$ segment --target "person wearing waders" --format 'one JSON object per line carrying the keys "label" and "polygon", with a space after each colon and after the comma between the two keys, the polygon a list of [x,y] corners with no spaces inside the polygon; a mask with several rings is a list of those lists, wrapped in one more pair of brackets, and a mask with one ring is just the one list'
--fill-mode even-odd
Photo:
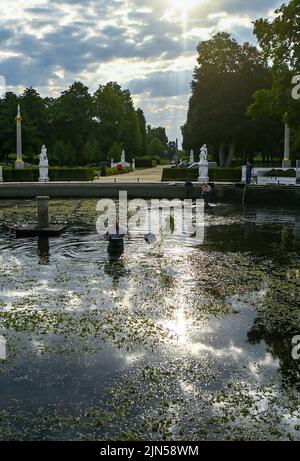
{"label": "person wearing waders", "polygon": [[252,174],[253,166],[249,160],[247,160],[246,167],[246,184],[249,185],[251,184],[252,178]]}

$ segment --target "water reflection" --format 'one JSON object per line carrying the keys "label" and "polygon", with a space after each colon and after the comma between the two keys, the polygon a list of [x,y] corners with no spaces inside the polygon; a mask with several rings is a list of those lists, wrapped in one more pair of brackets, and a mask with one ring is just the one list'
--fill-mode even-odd
{"label": "water reflection", "polygon": [[37,247],[37,251],[40,265],[48,265],[50,260],[50,247],[49,238],[47,237],[38,237]]}
{"label": "water reflection", "polygon": [[[165,245],[149,247],[140,237],[125,243],[125,253],[113,254],[107,251],[107,242],[101,242],[94,226],[88,225],[94,210],[89,201],[82,201],[74,223],[61,238],[16,240],[2,229],[0,233],[0,330],[9,340],[10,361],[4,364],[0,374],[0,410],[9,406],[18,419],[21,413],[31,415],[26,422],[19,422],[12,433],[2,437],[18,437],[22,428],[22,436],[72,438],[87,434],[101,437],[109,427],[112,439],[134,427],[140,427],[140,420],[153,421],[167,408],[169,420],[176,404],[179,416],[195,412],[194,427],[205,425],[199,399],[208,390],[222,393],[230,381],[249,385],[249,400],[256,383],[267,383],[273,391],[271,377],[280,382],[276,390],[283,394],[288,385],[299,389],[299,364],[291,359],[291,335],[297,331],[296,324],[299,302],[294,274],[299,264],[299,217],[298,213],[273,210],[245,210],[244,214],[230,206],[216,206],[206,214],[204,244],[187,246],[185,238],[166,239]],[[44,429],[38,408],[48,406],[44,412],[58,421],[68,421],[64,426],[57,426],[56,433]],[[90,406],[98,411],[96,423],[76,433],[73,416],[84,423],[90,420]],[[106,422],[101,419],[108,401],[113,410]],[[249,416],[241,414],[239,423],[242,427]],[[289,415],[289,411],[275,409],[279,416]],[[119,420],[111,422],[112,414],[121,415]],[[9,427],[14,416],[5,416]],[[158,431],[149,432],[151,437],[157,437]],[[61,205],[60,212],[62,219],[66,219]],[[174,432],[178,422],[171,421]],[[276,300],[273,293],[278,282]],[[272,311],[273,297],[277,307]],[[118,397],[122,401],[119,407],[116,403]],[[237,393],[236,406],[241,395]],[[220,429],[219,438],[225,433]]]}
{"label": "water reflection", "polygon": [[129,271],[126,268],[124,257],[122,255],[122,251],[120,255],[113,254],[109,253],[108,259],[104,264],[104,272],[111,277],[113,289],[117,290],[121,278],[127,276]]}

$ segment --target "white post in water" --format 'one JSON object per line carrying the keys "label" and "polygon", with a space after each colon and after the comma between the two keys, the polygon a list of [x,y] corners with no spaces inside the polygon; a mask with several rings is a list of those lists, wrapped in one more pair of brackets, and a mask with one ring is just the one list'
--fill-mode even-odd
{"label": "white post in water", "polygon": [[208,168],[208,152],[206,144],[204,144],[200,150],[200,157],[198,165],[199,171],[198,183],[199,182],[204,183],[208,183],[209,181]]}
{"label": "white post in water", "polygon": [[50,197],[48,196],[38,196],[36,197],[37,203],[37,212],[38,216],[37,217],[38,225],[38,229],[44,229],[49,227],[49,219],[48,202]]}
{"label": "white post in water", "polygon": [[193,148],[190,152],[190,163],[193,164],[195,162],[194,157],[194,153]]}
{"label": "white post in water", "polygon": [[41,152],[39,156],[40,161],[39,164],[39,182],[49,182],[48,171],[49,167],[47,155],[47,150],[44,144],[41,149]]}
{"label": "white post in water", "polygon": [[284,159],[282,163],[282,167],[284,168],[288,168],[291,167],[290,154],[290,129],[287,123],[285,123],[285,127],[284,146]]}
{"label": "white post in water", "polygon": [[3,182],[3,168],[4,167],[0,166],[0,182]]}
{"label": "white post in water", "polygon": [[15,168],[20,169],[24,168],[24,163],[22,159],[22,119],[20,111],[20,105],[18,105],[16,120],[16,131],[17,151],[17,158],[15,164]]}

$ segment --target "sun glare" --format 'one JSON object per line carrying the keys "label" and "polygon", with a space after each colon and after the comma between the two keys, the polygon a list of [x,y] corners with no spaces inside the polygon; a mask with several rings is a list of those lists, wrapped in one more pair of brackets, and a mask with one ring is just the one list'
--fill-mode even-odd
{"label": "sun glare", "polygon": [[199,3],[199,0],[169,0],[170,7],[177,12],[182,15],[182,19],[185,23],[187,21],[188,13],[190,9]]}

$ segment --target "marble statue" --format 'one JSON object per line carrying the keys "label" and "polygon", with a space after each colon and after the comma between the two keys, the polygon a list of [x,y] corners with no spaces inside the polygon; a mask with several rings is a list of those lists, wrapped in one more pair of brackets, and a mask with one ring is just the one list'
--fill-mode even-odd
{"label": "marble statue", "polygon": [[208,154],[207,145],[205,144],[201,147],[200,152],[200,158],[199,163],[203,164],[208,162]]}
{"label": "marble statue", "polygon": [[199,171],[198,182],[202,182],[200,183],[205,184],[209,182],[209,178],[208,169],[209,169],[208,162],[208,153],[207,146],[205,143],[200,150],[200,157],[199,161],[198,166]]}
{"label": "marble statue", "polygon": [[125,150],[123,150],[121,156],[121,163],[124,164],[126,163],[126,159]]}
{"label": "marble statue", "polygon": [[39,182],[48,182],[49,180],[48,174],[49,162],[48,164],[47,150],[44,144],[41,149],[41,152],[39,156]]}

